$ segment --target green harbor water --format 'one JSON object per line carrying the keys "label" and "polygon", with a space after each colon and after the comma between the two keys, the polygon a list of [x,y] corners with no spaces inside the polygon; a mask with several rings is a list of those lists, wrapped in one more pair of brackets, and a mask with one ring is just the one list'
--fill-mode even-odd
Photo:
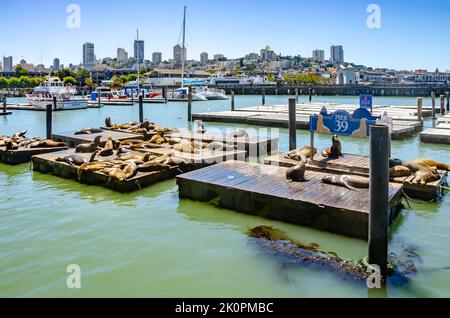
{"label": "green harbor water", "polygon": [[[285,231],[292,237],[304,243],[318,242],[322,250],[333,251],[342,257],[357,260],[367,255],[367,242],[360,240],[352,239],[307,228],[246,215],[216,207],[212,204],[179,200],[175,180],[166,181],[130,194],[120,194],[101,187],[84,185],[74,181],[32,171],[29,164],[14,166],[0,164],[0,297],[283,297],[370,297],[365,285],[345,281],[333,274],[302,267],[284,266],[279,258],[267,254],[250,242],[244,231],[256,225],[273,225]],[[426,204],[413,203],[402,211],[391,228],[390,247],[413,246],[417,254],[417,273],[410,275],[410,281],[405,286],[388,286],[387,297],[450,297],[450,197],[448,193],[440,201]],[[138,106],[106,106],[100,109],[94,109],[54,113],[54,132],[101,126],[106,116],[111,116],[114,122],[125,122],[138,119]],[[407,160],[424,157],[450,163],[450,146],[420,143],[418,136],[402,141],[392,141],[393,157]],[[10,135],[18,130],[29,129],[29,137],[45,135],[45,112],[13,111],[13,115],[0,117],[0,134]],[[185,103],[144,104],[145,117],[164,126],[187,128],[187,107]],[[368,154],[368,140],[342,137],[344,152]],[[66,285],[68,264],[78,264],[81,269],[81,289],[69,289]],[[228,110],[230,101],[194,102],[192,112]],[[376,97],[375,104],[415,105],[415,98]],[[260,104],[260,96],[236,96],[236,104],[240,107]],[[357,103],[357,97],[321,97],[314,97],[315,101]],[[280,129],[280,151],[286,151],[288,147],[287,129]],[[287,103],[287,96],[266,96],[266,103]],[[298,131],[298,145],[308,144],[310,136],[306,131]],[[317,148],[329,146],[329,136],[317,136]],[[223,129],[239,125],[206,123],[206,127]],[[426,120],[425,127],[431,126],[431,120]],[[424,105],[431,105],[426,98]]]}

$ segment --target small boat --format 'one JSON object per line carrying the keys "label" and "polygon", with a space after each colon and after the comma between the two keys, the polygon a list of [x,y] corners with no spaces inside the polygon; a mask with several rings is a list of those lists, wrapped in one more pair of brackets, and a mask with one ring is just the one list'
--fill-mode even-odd
{"label": "small boat", "polygon": [[225,91],[217,89],[205,87],[200,87],[195,89],[196,94],[204,97],[208,100],[226,100],[229,98],[225,95]]}
{"label": "small boat", "polygon": [[[172,91],[167,92],[168,97],[167,100],[170,101],[188,101],[189,95],[189,87],[185,87],[181,88],[178,88]],[[209,100],[206,97],[196,93],[192,93],[192,101],[205,101]]]}
{"label": "small boat", "polygon": [[74,98],[77,89],[71,85],[64,86],[62,81],[57,77],[48,77],[48,79],[33,89],[32,93],[26,95],[26,97],[31,106],[40,109],[45,109],[47,105],[54,103],[54,97],[56,97],[56,107],[54,110],[87,109],[87,100]]}

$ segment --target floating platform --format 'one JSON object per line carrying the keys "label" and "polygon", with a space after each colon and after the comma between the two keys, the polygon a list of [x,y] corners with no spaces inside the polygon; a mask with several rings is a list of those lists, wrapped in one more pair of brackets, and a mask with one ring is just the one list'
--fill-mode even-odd
{"label": "floating platform", "polygon": [[[177,176],[180,198],[202,201],[207,202],[219,196],[219,203],[222,207],[245,213],[316,228],[322,230],[357,238],[364,239],[368,238],[369,204],[369,190],[354,191],[344,187],[321,183],[322,177],[329,174],[310,170],[305,172],[307,182],[287,182],[285,176],[287,168],[261,164],[233,161],[229,161],[220,164]],[[391,182],[389,192],[390,220],[394,219],[401,208],[402,184]]]}
{"label": "floating platform", "polygon": [[436,128],[430,128],[420,133],[420,140],[423,142],[427,143],[444,144],[450,144],[450,129]]}
{"label": "floating platform", "polygon": [[[314,160],[309,160],[306,164],[308,170],[321,171],[325,173],[340,174],[347,174],[365,176],[369,176],[369,168],[370,162],[368,156],[349,154],[343,154],[343,156],[338,158],[326,158],[319,154],[315,154]],[[439,170],[440,180],[423,185],[412,183],[414,175],[403,177],[399,177],[391,178],[390,182],[402,184],[404,185],[403,191],[410,197],[429,201],[430,200],[434,200],[442,194],[441,185],[445,184],[447,179],[447,171]],[[285,154],[276,154],[265,159],[263,163],[270,165],[286,167],[291,167],[297,165],[296,161],[285,157]]]}
{"label": "floating platform", "polygon": [[448,115],[445,115],[441,117],[438,119],[438,123],[450,123],[450,114],[446,114]]}
{"label": "floating platform", "polygon": [[[46,108],[35,107],[28,103],[20,103],[16,104],[8,104],[7,107],[8,110],[22,110],[37,111],[41,111],[45,112],[46,110]],[[53,111],[61,111],[80,110],[86,109],[89,107],[85,106],[87,107],[67,108],[61,108],[53,109]]]}
{"label": "floating platform", "polygon": [[12,114],[12,112],[8,111],[3,112],[5,111],[0,111],[0,116],[4,116]]}
{"label": "floating platform", "polygon": [[42,154],[48,153],[55,152],[67,149],[67,147],[63,147],[41,148],[24,148],[16,150],[6,150],[5,147],[0,147],[0,162],[13,165],[24,163],[31,161],[32,156]]}
{"label": "floating platform", "polygon": [[101,141],[106,141],[109,136],[111,136],[113,140],[117,140],[120,141],[130,139],[143,139],[142,135],[128,133],[120,132],[109,130],[104,130],[100,133],[86,134],[80,134],[74,135],[75,131],[57,133],[51,134],[51,139],[58,142],[63,142],[67,143],[71,147],[75,147],[79,144],[84,143],[89,143],[93,141],[99,134],[101,137]]}
{"label": "floating platform", "polygon": [[[235,111],[196,113],[192,115],[193,119],[197,119],[207,122],[218,122],[242,124],[284,128],[288,127],[288,108],[284,105],[279,105],[275,106],[259,106],[247,108],[242,108]],[[374,108],[373,114],[379,116],[385,111],[393,120],[393,130],[391,134],[392,139],[405,139],[423,130],[423,123],[417,120],[417,112],[413,110],[396,107],[379,106]],[[309,130],[309,116],[320,113],[321,108],[325,106],[329,112],[339,109],[346,110],[352,112],[359,106],[353,105],[347,105],[323,103],[317,104],[315,103],[297,104],[296,119],[296,128],[305,130]],[[426,110],[424,114],[429,114]]]}
{"label": "floating platform", "polygon": [[173,138],[179,138],[198,141],[209,142],[217,141],[228,145],[232,145],[236,146],[238,150],[244,150],[248,152],[250,156],[256,156],[270,154],[273,152],[278,151],[278,145],[279,139],[274,137],[253,136],[241,137],[236,138],[227,136],[223,134],[217,133],[206,133],[202,134],[193,132],[181,132],[179,133],[172,133],[171,136]]}

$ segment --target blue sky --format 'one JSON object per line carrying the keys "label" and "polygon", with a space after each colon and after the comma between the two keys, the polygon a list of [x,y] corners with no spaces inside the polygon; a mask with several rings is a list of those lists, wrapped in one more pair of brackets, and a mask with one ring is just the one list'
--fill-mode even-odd
{"label": "blue sky", "polygon": [[[257,52],[268,43],[277,52],[287,55],[311,56],[312,49],[323,48],[328,59],[330,45],[339,44],[344,46],[346,61],[373,66],[407,69],[421,68],[446,70],[450,68],[450,0],[313,0],[229,0],[225,1],[203,0],[88,0],[0,0],[0,54],[14,57],[14,64],[24,57],[28,62],[50,64],[54,57],[59,57],[64,65],[81,63],[82,44],[87,41],[94,43],[97,57],[116,56],[116,48],[123,47],[132,55],[133,41],[139,28],[141,39],[145,40],[145,57],[150,58],[153,51],[162,51],[164,59],[172,57],[172,47],[178,42],[182,19],[183,5],[188,5],[187,39],[188,58],[198,58],[202,50],[212,54],[221,53],[230,58],[240,57],[250,52]],[[381,9],[381,29],[369,29],[366,24],[367,16],[366,7],[372,3],[378,4]],[[81,29],[67,29],[67,6],[73,3],[81,7]]]}

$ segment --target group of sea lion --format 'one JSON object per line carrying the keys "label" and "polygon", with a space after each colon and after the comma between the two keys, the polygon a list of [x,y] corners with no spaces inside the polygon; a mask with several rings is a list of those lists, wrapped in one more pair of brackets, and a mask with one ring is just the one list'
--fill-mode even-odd
{"label": "group of sea lion", "polygon": [[6,136],[0,136],[0,147],[5,147],[6,150],[19,150],[20,148],[24,149],[43,148],[65,147],[68,145],[63,142],[56,142],[52,140],[35,137],[30,139],[25,136],[28,130],[25,130],[16,132],[12,137]]}
{"label": "group of sea lion", "polygon": [[114,130],[126,130],[132,133],[140,134],[144,134],[148,132],[166,133],[178,132],[178,129],[172,128],[168,128],[162,127],[154,123],[150,122],[146,119],[141,123],[137,122],[133,122],[122,124],[114,124],[110,116],[105,119],[105,126]]}
{"label": "group of sea lion", "polygon": [[438,162],[434,160],[425,158],[408,161],[404,161],[392,159],[389,163],[390,167],[389,172],[389,177],[396,177],[409,176],[414,174],[414,178],[412,181],[412,183],[424,185],[430,182],[436,181],[440,179],[440,177],[438,173],[438,169],[447,171],[450,170],[450,166],[444,163]]}

